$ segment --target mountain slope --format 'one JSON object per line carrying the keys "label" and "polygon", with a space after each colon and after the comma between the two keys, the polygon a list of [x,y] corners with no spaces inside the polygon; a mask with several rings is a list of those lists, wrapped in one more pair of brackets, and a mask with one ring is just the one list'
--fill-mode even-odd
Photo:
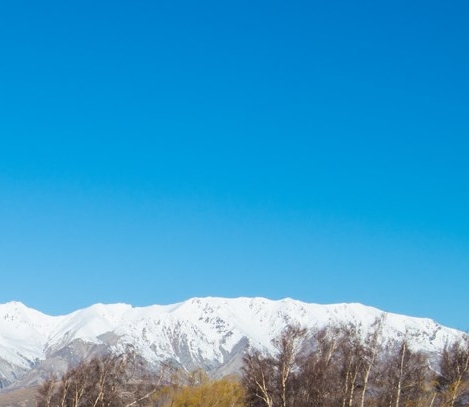
{"label": "mountain slope", "polygon": [[431,320],[386,313],[374,308],[356,304],[341,304],[327,305],[309,304],[289,299],[273,301],[262,298],[194,298],[180,303],[164,306],[135,307],[125,304],[96,304],[63,316],[48,316],[16,302],[0,304],[0,387],[34,385],[51,372],[60,373],[66,370],[68,366],[82,359],[109,349],[120,352],[130,347],[152,364],[167,361],[187,369],[203,368],[215,374],[221,374],[239,369],[243,352],[248,344],[268,352],[273,352],[272,341],[287,324],[295,324],[314,330],[330,325],[354,324],[364,335],[378,318],[383,318],[382,333],[383,340],[395,340],[406,335],[412,347],[432,353],[440,352],[445,344],[461,337],[462,332],[444,327]]}

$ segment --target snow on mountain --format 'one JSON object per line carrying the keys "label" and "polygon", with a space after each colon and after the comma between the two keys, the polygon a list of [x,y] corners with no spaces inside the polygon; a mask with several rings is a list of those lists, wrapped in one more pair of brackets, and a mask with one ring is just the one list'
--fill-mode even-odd
{"label": "snow on mountain", "polygon": [[315,330],[329,325],[352,324],[365,334],[378,318],[383,318],[382,335],[386,340],[395,340],[406,335],[412,347],[432,353],[438,352],[449,342],[461,337],[462,332],[444,327],[428,319],[415,318],[383,312],[377,309],[359,304],[342,304],[326,305],[310,304],[290,299],[275,301],[262,298],[193,298],[183,302],[165,306],[133,307],[127,304],[96,304],[63,316],[49,316],[16,302],[0,304],[0,387],[27,377],[30,384],[49,371],[64,369],[70,364],[99,350],[111,349],[118,352],[130,346],[152,364],[168,360],[187,369],[202,368],[212,371],[221,370],[231,365],[232,370],[238,367],[244,350],[248,344],[268,352],[273,351],[272,341],[288,323]]}
{"label": "snow on mountain", "polygon": [[4,304],[0,304],[0,358],[28,369],[35,359],[43,357],[43,350],[50,332],[57,322],[58,318],[48,316],[38,311],[28,308],[20,302],[11,302]]}
{"label": "snow on mountain", "polygon": [[46,351],[57,350],[69,344],[74,340],[79,339],[91,343],[100,343],[99,336],[112,331],[118,327],[125,312],[133,308],[129,305],[125,304],[112,304],[108,305],[100,304],[95,304],[91,306],[74,312],[59,319],[47,337]]}

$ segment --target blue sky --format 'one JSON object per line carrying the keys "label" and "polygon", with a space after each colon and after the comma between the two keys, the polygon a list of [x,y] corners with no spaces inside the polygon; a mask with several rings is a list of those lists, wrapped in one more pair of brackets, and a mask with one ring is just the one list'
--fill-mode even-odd
{"label": "blue sky", "polygon": [[455,328],[469,330],[469,159],[469,34],[467,2],[405,1],[151,1],[17,1],[0,4],[0,302],[17,300],[51,315],[63,314],[96,303],[127,302],[137,306],[174,303],[195,296],[261,296],[273,299],[288,297],[315,303],[358,302],[392,312],[431,318]]}

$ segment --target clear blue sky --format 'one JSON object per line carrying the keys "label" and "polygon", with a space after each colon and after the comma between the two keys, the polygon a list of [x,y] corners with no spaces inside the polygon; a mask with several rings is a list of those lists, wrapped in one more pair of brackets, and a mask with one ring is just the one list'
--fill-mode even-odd
{"label": "clear blue sky", "polygon": [[2,1],[0,4],[0,302],[17,300],[51,315],[63,314],[96,303],[126,302],[137,306],[178,302],[194,296],[262,296],[274,299],[288,297],[315,303],[358,302],[392,312],[432,318],[448,326],[469,330],[469,3],[465,1],[203,1]]}

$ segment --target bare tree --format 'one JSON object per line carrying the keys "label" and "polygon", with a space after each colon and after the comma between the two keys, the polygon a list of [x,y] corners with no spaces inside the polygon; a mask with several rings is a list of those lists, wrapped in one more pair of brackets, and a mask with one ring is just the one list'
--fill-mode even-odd
{"label": "bare tree", "polygon": [[42,407],[52,407],[52,400],[54,396],[54,389],[56,381],[55,377],[51,375],[45,381],[41,387],[39,388],[37,398],[40,402]]}
{"label": "bare tree", "polygon": [[256,350],[248,351],[244,358],[244,365],[242,370],[243,376],[243,381],[246,391],[247,401],[250,406],[279,407],[286,407],[293,406],[291,399],[295,397],[293,389],[294,377],[293,373],[297,366],[298,356],[307,331],[295,326],[290,325],[285,328],[280,335],[272,342],[277,352],[272,356],[267,356]]}
{"label": "bare tree", "polygon": [[340,343],[338,369],[338,379],[340,388],[339,392],[341,400],[339,404],[343,407],[352,407],[356,404],[357,390],[361,388],[362,384],[363,373],[364,347],[355,327],[351,325],[341,327],[342,331],[343,339]]}
{"label": "bare tree", "polygon": [[363,382],[362,386],[360,403],[360,407],[365,407],[365,398],[367,393],[370,377],[372,371],[375,366],[377,356],[380,344],[380,340],[385,314],[383,316],[376,319],[373,324],[373,330],[369,334],[366,339],[364,345],[361,364],[364,370],[363,375]]}
{"label": "bare tree", "polygon": [[328,327],[320,330],[313,335],[310,347],[302,353],[298,362],[299,368],[298,372],[296,372],[294,389],[296,396],[294,407],[314,407],[337,406],[338,402],[337,396],[340,392],[340,382],[338,378],[338,362],[340,353],[339,350],[344,339],[342,331],[336,327]]}
{"label": "bare tree", "polygon": [[246,398],[247,404],[251,407],[273,407],[274,403],[276,387],[274,378],[275,376],[275,366],[272,358],[264,355],[259,350],[249,350],[244,357],[242,370],[243,378],[243,382],[246,392]]}
{"label": "bare tree", "polygon": [[432,372],[429,367],[429,360],[420,352],[415,352],[410,349],[406,339],[396,344],[389,344],[387,352],[388,356],[382,359],[380,366],[380,380],[376,384],[379,389],[378,402],[379,406],[399,407],[406,406],[410,404],[414,406],[424,405],[428,407],[432,397],[430,383],[432,379]]}
{"label": "bare tree", "polygon": [[436,382],[441,406],[446,407],[455,407],[461,405],[469,405],[469,338],[467,335],[462,341],[456,342],[450,346],[445,347],[440,362],[439,375]]}
{"label": "bare tree", "polygon": [[277,353],[275,363],[277,372],[280,401],[280,407],[286,407],[289,405],[288,400],[289,394],[288,383],[293,370],[297,363],[297,358],[307,331],[296,326],[288,325],[283,331],[278,339],[274,341],[274,345],[277,349]]}

